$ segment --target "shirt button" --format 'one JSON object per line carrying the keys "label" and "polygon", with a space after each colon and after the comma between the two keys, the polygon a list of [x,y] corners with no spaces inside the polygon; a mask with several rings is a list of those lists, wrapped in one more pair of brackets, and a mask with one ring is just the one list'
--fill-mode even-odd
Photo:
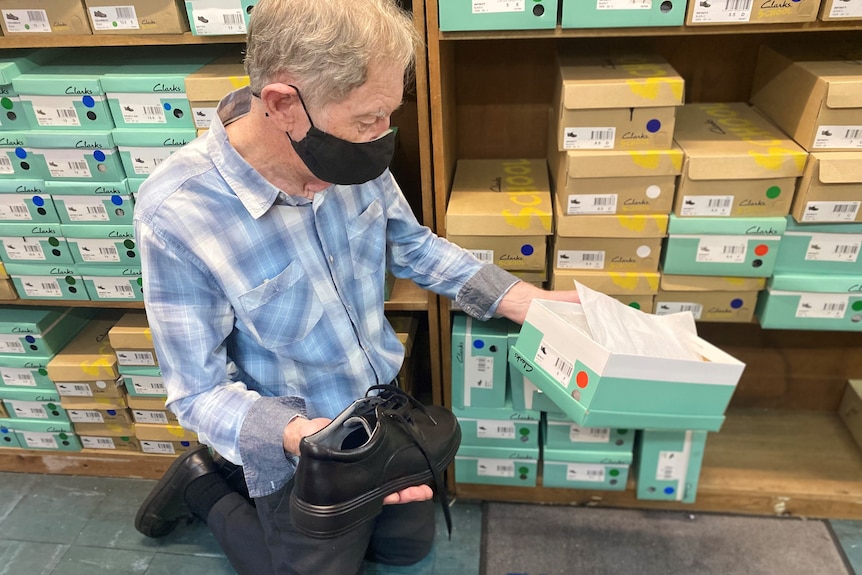
{"label": "shirt button", "polygon": [[331,254],[329,257],[329,259],[330,263],[334,263],[334,258]]}

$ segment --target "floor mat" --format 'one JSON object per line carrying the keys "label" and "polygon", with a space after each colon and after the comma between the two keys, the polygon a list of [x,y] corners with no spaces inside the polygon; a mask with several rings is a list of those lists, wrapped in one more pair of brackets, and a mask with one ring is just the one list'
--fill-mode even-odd
{"label": "floor mat", "polygon": [[850,573],[825,521],[660,511],[627,510],[503,503],[487,503],[484,512],[482,547],[482,575],[489,575],[772,575],[845,575]]}

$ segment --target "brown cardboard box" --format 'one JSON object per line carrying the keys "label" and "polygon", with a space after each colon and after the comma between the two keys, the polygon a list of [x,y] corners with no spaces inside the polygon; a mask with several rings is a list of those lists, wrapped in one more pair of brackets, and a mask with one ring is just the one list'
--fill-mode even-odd
{"label": "brown cardboard box", "polygon": [[184,0],[84,0],[91,29],[93,34],[181,34],[190,30],[186,13]]}
{"label": "brown cardboard box", "polygon": [[14,300],[18,298],[14,285],[11,279],[5,278],[0,280],[0,300]]}
{"label": "brown cardboard box", "polygon": [[109,333],[111,345],[116,351],[119,366],[154,366],[158,365],[157,357],[153,348],[152,335],[144,312],[128,312],[116,323]]}
{"label": "brown cardboard box", "polygon": [[413,315],[399,314],[387,314],[386,316],[404,347],[405,351],[404,360],[398,375],[398,381],[400,388],[412,394],[415,386],[415,376],[416,362],[414,361],[413,350],[416,334],[418,327],[418,320]]}
{"label": "brown cardboard box", "polygon": [[754,311],[758,294],[765,286],[766,278],[719,277],[662,274],[659,293],[655,296],[655,314],[662,315],[684,311],[691,311],[697,321],[737,322],[748,323],[754,320]]}
{"label": "brown cardboard box", "polygon": [[108,332],[118,320],[98,318],[90,321],[77,336],[49,361],[47,368],[49,378],[54,381],[67,382],[81,381],[86,382],[101,380],[106,381],[115,381],[119,376],[115,351],[110,345],[108,337]]}
{"label": "brown cardboard box", "polygon": [[110,424],[128,426],[134,423],[131,412],[128,408],[110,409],[100,408],[96,409],[95,406],[79,407],[64,407],[70,419],[74,424],[82,423],[87,424],[97,424],[101,425]]}
{"label": "brown cardboard box", "polygon": [[171,423],[176,424],[177,422],[176,416],[168,410],[157,410],[131,409],[132,416],[135,423],[154,424],[166,425]]}
{"label": "brown cardboard box", "polygon": [[120,398],[126,396],[126,392],[122,377],[114,381],[108,380],[80,381],[72,382],[61,382],[55,381],[54,384],[61,397],[73,397],[96,398],[106,397],[113,398]]}
{"label": "brown cardboard box", "polygon": [[5,266],[1,261],[0,263],[0,279],[8,279],[9,277],[8,273],[6,271]]}
{"label": "brown cardboard box", "polygon": [[862,450],[862,380],[849,380],[838,411],[839,415],[844,422],[857,444]]}
{"label": "brown cardboard box", "polygon": [[792,207],[792,215],[799,223],[837,223],[862,222],[862,160],[862,151],[858,152],[812,152],[809,157],[804,174],[799,183]]}
{"label": "brown cardboard box", "polygon": [[83,451],[94,450],[106,450],[141,452],[140,442],[133,434],[126,434],[118,436],[112,436],[98,435],[88,432],[77,432],[82,445]]}
{"label": "brown cardboard box", "polygon": [[658,272],[662,238],[573,238],[555,236],[553,247],[553,266],[557,269],[627,272]]}
{"label": "brown cardboard box", "polygon": [[751,0],[713,1],[692,0],[688,4],[686,24],[690,26],[740,24],[757,24],[811,22],[816,20],[821,0],[767,0],[755,3]]}
{"label": "brown cardboard box", "polygon": [[808,151],[862,150],[862,69],[857,61],[862,58],[862,50],[858,47],[827,52],[783,46],[779,47],[761,46],[754,75],[751,103]]}
{"label": "brown cardboard box", "polygon": [[553,100],[557,150],[613,149],[634,150],[668,149],[672,146],[675,110],[684,100],[684,81],[665,60],[655,54],[634,54],[630,55],[577,56],[561,55],[558,60],[558,70]]}
{"label": "brown cardboard box", "polygon": [[208,129],[215,114],[218,102],[226,95],[236,89],[249,85],[249,78],[244,69],[241,55],[229,54],[217,59],[193,73],[188,75],[185,80],[186,94],[191,106],[199,136],[202,130]]}
{"label": "brown cardboard box", "polygon": [[474,236],[449,234],[446,239],[468,250],[485,263],[493,263],[508,271],[545,271],[547,264],[547,236]]}
{"label": "brown cardboard box", "polygon": [[124,395],[120,397],[89,397],[61,396],[60,402],[64,409],[95,410],[124,410],[128,408],[127,396]]}
{"label": "brown cardboard box", "polygon": [[676,180],[682,168],[683,158],[682,150],[676,147],[666,150],[602,150],[598,151],[582,150],[558,152],[554,141],[548,151],[548,158],[551,169],[554,193],[561,197],[569,215],[604,215],[639,213],[669,213],[673,202]]}
{"label": "brown cardboard box", "polygon": [[655,295],[659,289],[660,274],[656,272],[605,272],[574,270],[567,270],[553,269],[551,290],[562,290],[575,289],[575,280],[591,289],[613,296],[622,295]]}
{"label": "brown cardboard box", "polygon": [[686,104],[677,111],[676,142],[686,155],[674,203],[673,213],[680,217],[742,217],[785,216],[789,213],[797,180],[802,175],[808,153],[799,146],[753,108],[744,103]]}
{"label": "brown cardboard box", "polygon": [[665,214],[588,215],[567,215],[560,197],[556,194],[554,202],[556,235],[560,237],[590,237],[613,238],[661,238],[667,235],[669,216]]}
{"label": "brown cardboard box", "polygon": [[81,0],[0,0],[0,12],[2,16],[0,20],[0,26],[4,35],[35,34],[43,33],[59,35],[90,35],[91,31],[85,9]]}
{"label": "brown cardboard box", "polygon": [[147,424],[137,423],[135,427],[136,436],[142,440],[173,442],[182,441],[197,441],[197,435],[175,423],[165,425],[163,424]]}
{"label": "brown cardboard box", "polygon": [[[165,403],[167,398],[164,396],[150,396],[128,395],[127,400],[128,405],[131,409],[154,410],[165,411],[166,409]],[[175,415],[173,419],[176,419]]]}
{"label": "brown cardboard box", "polygon": [[141,452],[149,454],[153,454],[174,456],[187,451],[197,446],[199,442],[186,440],[174,441],[168,441],[150,440],[138,438],[140,445]]}
{"label": "brown cardboard box", "polygon": [[822,21],[841,21],[862,20],[862,3],[858,2],[850,2],[846,0],[821,0],[820,12],[818,18]]}

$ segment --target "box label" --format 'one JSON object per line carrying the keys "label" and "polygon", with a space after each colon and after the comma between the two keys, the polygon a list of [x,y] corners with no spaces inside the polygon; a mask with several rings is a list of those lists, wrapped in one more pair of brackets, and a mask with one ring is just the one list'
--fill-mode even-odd
{"label": "box label", "polygon": [[[34,387],[37,385],[34,377],[30,369],[20,368],[0,367],[0,377],[5,385],[16,387]],[[0,339],[0,352],[5,353],[10,353],[7,347],[3,345],[3,341]],[[13,351],[11,353],[22,353],[17,351]]]}
{"label": "box label", "polygon": [[829,16],[832,18],[862,18],[862,0],[843,0],[833,2]]}
{"label": "box label", "polygon": [[730,216],[734,200],[734,196],[683,196],[682,206],[680,216]]}
{"label": "box label", "polygon": [[3,402],[11,408],[18,418],[44,419],[48,419],[48,414],[43,403],[37,402],[7,400]]}
{"label": "box label", "polygon": [[15,10],[2,10],[3,16],[6,23],[7,29],[10,33],[50,33],[51,29],[46,10],[22,9]]}
{"label": "box label", "polygon": [[27,447],[41,449],[57,449],[58,447],[55,437],[52,433],[28,432],[21,432],[27,446]]}
{"label": "box label", "polygon": [[[0,220],[33,221],[30,212],[24,200],[19,197],[8,195],[0,195]],[[8,163],[8,159],[4,156],[0,156],[0,173],[13,173],[3,171],[2,167],[4,158]]]}
{"label": "box label", "polygon": [[0,237],[0,240],[3,244],[7,255],[10,260],[21,260],[30,261],[37,260],[44,261],[46,258],[39,239],[23,237],[13,238],[15,237]]}
{"label": "box label", "polygon": [[126,30],[136,30],[140,28],[134,6],[103,6],[90,9],[91,18],[95,29],[100,31],[125,29]]}
{"label": "box label", "polygon": [[84,397],[93,397],[93,393],[89,385],[76,383],[63,383],[55,382],[55,386],[58,392],[61,396]]}
{"label": "box label", "polygon": [[596,9],[599,10],[650,10],[652,7],[652,0],[597,0]]}
{"label": "box label", "polygon": [[[115,299],[119,298],[126,299],[134,299],[136,296],[134,288],[129,283],[128,278],[118,277],[88,277],[87,279],[93,281],[99,299]],[[156,365],[153,363],[143,363],[141,364],[124,364],[127,365]]]}
{"label": "box label", "polygon": [[[159,95],[155,95],[135,93],[125,94],[112,93],[107,95],[117,100],[121,109],[123,122],[127,124],[163,124],[167,122],[164,109]],[[185,96],[177,93],[177,97]]]}
{"label": "box label", "polygon": [[699,320],[702,314],[703,306],[700,304],[692,302],[667,302],[664,301],[656,303],[655,315],[665,315],[684,312],[691,312],[695,319]]}
{"label": "box label", "polygon": [[162,424],[166,425],[169,423],[169,419],[165,413],[159,411],[141,410],[135,410],[133,413],[135,422],[149,424],[147,423],[158,424]]}
{"label": "box label", "polygon": [[712,236],[708,237],[702,237],[699,239],[696,257],[696,261],[702,263],[744,263],[746,258],[747,246],[748,243],[747,238],[735,236]]}
{"label": "box label", "polygon": [[118,350],[116,353],[119,365],[128,366],[155,366],[156,364],[154,353],[147,351],[139,351]]}
{"label": "box label", "polygon": [[599,270],[604,269],[605,255],[605,251],[558,250],[557,257],[556,267],[562,269],[590,269]]}
{"label": "box label", "polygon": [[692,18],[692,23],[712,23],[725,22],[729,23],[748,22],[750,21],[752,10],[752,0],[693,0],[695,3],[693,7]]}
{"label": "box label", "polygon": [[605,469],[603,465],[589,464],[569,463],[567,466],[566,481],[605,482]]}
{"label": "box label", "polygon": [[119,149],[123,152],[130,154],[134,172],[137,175],[148,175],[153,172],[158,165],[167,159],[177,148],[147,147],[128,147],[124,146]]}
{"label": "box label", "polygon": [[153,376],[135,376],[132,381],[133,385],[133,388],[138,395],[145,395],[166,396],[166,388],[163,380],[161,377]]}
{"label": "box label", "polygon": [[83,261],[87,263],[115,263],[120,261],[119,254],[115,244],[115,240],[105,239],[72,239],[78,242],[78,248]]}
{"label": "box label", "polygon": [[472,14],[500,13],[515,12],[525,12],[525,0],[472,0]]}
{"label": "box label", "polygon": [[862,126],[818,126],[817,133],[812,148],[841,148],[862,149]]}
{"label": "box label", "polygon": [[[80,120],[73,104],[74,100],[65,96],[29,96],[28,98],[31,103],[39,126],[48,127],[80,127]],[[97,96],[89,96],[95,101],[101,101],[101,98]]]}
{"label": "box label", "polygon": [[21,354],[26,353],[18,335],[14,334],[0,334],[0,353],[11,354]]}
{"label": "box label", "polygon": [[613,149],[615,138],[615,127],[565,127],[564,132],[564,150],[585,149]]}
{"label": "box label", "polygon": [[827,201],[808,201],[802,219],[803,222],[853,222],[856,218],[860,207],[861,201],[847,201],[843,202]]}
{"label": "box label", "polygon": [[[92,175],[88,164],[82,151],[70,149],[39,150],[39,152],[45,157],[51,176],[55,178],[85,178],[89,179]],[[101,152],[107,155],[107,152]]]}
{"label": "box label", "polygon": [[546,342],[543,338],[532,361],[537,365],[541,367],[566,390],[574,369],[574,363],[566,358]]}
{"label": "box label", "polygon": [[515,439],[515,426],[514,422],[490,420],[477,420],[477,437],[484,439]]}
{"label": "box label", "polygon": [[70,221],[76,222],[109,221],[108,213],[104,206],[103,201],[99,198],[64,196],[63,201],[66,207],[66,212]]}
{"label": "box label", "polygon": [[856,262],[862,245],[862,235],[828,234],[812,234],[805,256],[805,261],[825,261],[851,263]]}
{"label": "box label", "polygon": [[58,282],[55,278],[48,276],[28,277],[25,279],[22,278],[21,283],[27,296],[34,297],[62,297],[63,293]]}
{"label": "box label", "polygon": [[222,35],[245,34],[247,30],[242,6],[239,0],[207,0],[202,7],[193,3],[191,23],[194,27],[196,35]]}
{"label": "box label", "polygon": [[109,437],[83,436],[79,436],[83,448],[102,449],[116,449],[113,439]]}
{"label": "box label", "polygon": [[616,214],[617,208],[618,194],[574,194],[567,197],[567,215]]}
{"label": "box label", "polygon": [[146,440],[141,440],[141,449],[143,453],[162,454],[167,454],[174,455],[176,452],[173,446],[170,442],[150,441]]}
{"label": "box label", "polygon": [[212,124],[213,120],[216,116],[217,108],[213,107],[193,107],[192,110],[195,127],[199,129],[208,129]]}
{"label": "box label", "polygon": [[656,474],[656,481],[682,481],[686,476],[688,465],[688,454],[684,451],[660,451],[659,453]]}
{"label": "box label", "polygon": [[104,418],[100,412],[91,410],[68,410],[67,413],[71,421],[75,423],[104,423]]}
{"label": "box label", "polygon": [[476,257],[481,262],[485,264],[490,263],[494,263],[494,250],[483,250],[471,249],[467,250]]}
{"label": "box label", "polygon": [[14,167],[11,160],[9,158],[5,153],[0,153],[0,174],[4,174],[8,175],[10,174],[14,174]]}
{"label": "box label", "polygon": [[608,443],[610,439],[610,428],[584,427],[574,423],[570,425],[569,440],[574,443]]}
{"label": "box label", "polygon": [[795,316],[796,318],[813,319],[811,318],[834,319],[843,319],[849,304],[849,295],[839,294],[831,294],[801,293]]}
{"label": "box label", "polygon": [[513,461],[497,459],[483,458],[477,459],[477,475],[482,476],[513,478],[515,475],[515,464]]}

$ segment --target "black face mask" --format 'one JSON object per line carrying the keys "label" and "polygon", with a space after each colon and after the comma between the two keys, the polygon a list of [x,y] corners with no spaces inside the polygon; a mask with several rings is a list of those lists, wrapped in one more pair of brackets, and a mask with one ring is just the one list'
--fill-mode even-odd
{"label": "black face mask", "polygon": [[365,183],[378,177],[387,169],[393,157],[395,144],[395,133],[391,130],[382,136],[369,142],[357,143],[347,141],[322,131],[314,126],[298,88],[291,86],[295,89],[311,126],[303,139],[297,142],[286,132],[295,151],[314,176],[328,183],[346,185]]}

